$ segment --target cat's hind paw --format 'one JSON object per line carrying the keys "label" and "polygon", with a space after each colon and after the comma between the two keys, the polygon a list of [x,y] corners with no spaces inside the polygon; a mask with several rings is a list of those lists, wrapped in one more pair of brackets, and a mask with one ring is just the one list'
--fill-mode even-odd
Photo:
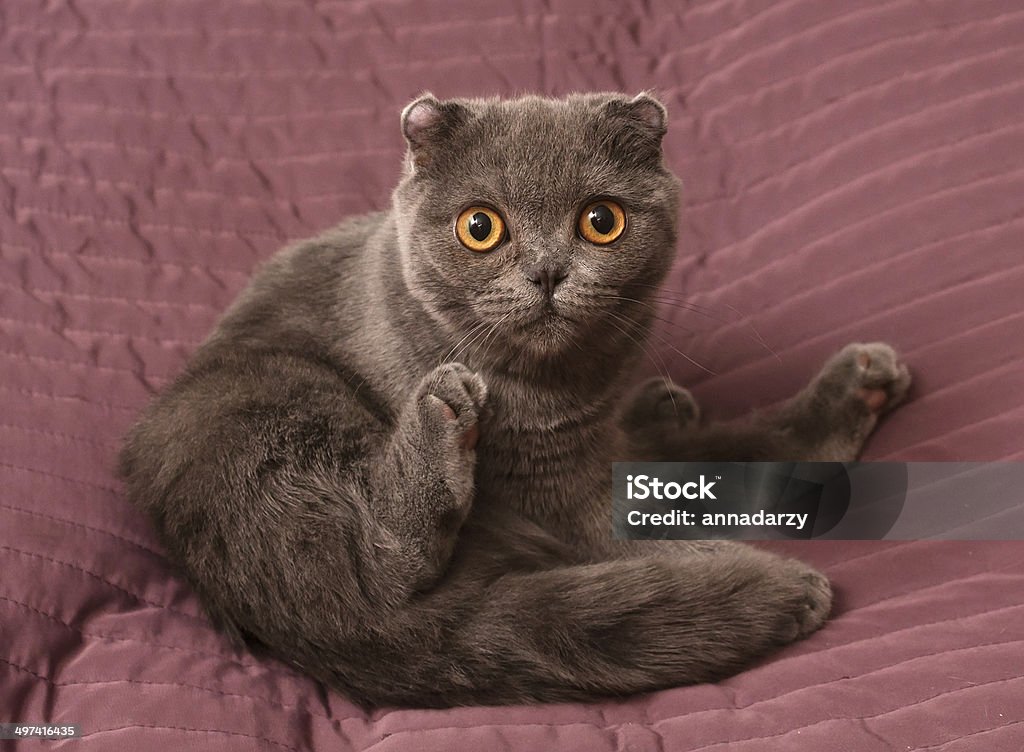
{"label": "cat's hind paw", "polygon": [[807,636],[822,627],[831,613],[833,601],[833,592],[829,580],[821,573],[800,561],[794,560],[786,560],[783,577],[786,582],[787,597],[783,600],[786,606],[781,614],[778,629],[779,642],[788,643]]}
{"label": "cat's hind paw", "polygon": [[889,411],[905,400],[911,383],[909,370],[892,347],[884,343],[849,344],[827,362],[818,379],[819,389],[828,391],[841,400],[852,399],[862,404],[873,417]]}
{"label": "cat's hind paw", "polygon": [[622,425],[629,433],[642,432],[666,433],[690,430],[698,425],[700,417],[700,408],[690,392],[667,379],[661,378],[653,378],[642,384],[633,392],[622,414]]}

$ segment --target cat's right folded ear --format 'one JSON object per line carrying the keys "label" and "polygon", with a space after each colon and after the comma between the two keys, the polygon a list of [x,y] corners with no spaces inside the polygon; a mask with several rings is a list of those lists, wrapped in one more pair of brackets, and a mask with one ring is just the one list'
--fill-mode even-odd
{"label": "cat's right folded ear", "polygon": [[457,102],[441,101],[429,93],[424,93],[406,106],[402,113],[401,120],[403,134],[408,144],[413,165],[418,168],[428,164],[442,146],[453,130],[467,118],[469,112]]}

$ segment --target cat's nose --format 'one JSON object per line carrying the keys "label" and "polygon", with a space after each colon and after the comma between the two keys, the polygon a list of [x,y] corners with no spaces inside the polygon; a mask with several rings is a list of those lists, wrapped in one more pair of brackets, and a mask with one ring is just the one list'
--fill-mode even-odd
{"label": "cat's nose", "polygon": [[525,276],[544,293],[547,298],[551,298],[557,287],[568,277],[568,271],[560,265],[544,264],[535,264],[524,269]]}

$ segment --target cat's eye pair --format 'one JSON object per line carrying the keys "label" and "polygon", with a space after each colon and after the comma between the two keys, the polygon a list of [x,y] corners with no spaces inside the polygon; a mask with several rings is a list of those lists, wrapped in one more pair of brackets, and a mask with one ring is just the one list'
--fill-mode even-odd
{"label": "cat's eye pair", "polygon": [[[455,234],[460,243],[469,250],[482,253],[492,251],[506,238],[506,228],[504,220],[498,212],[486,206],[471,206],[460,213],[455,224]],[[609,199],[602,199],[588,204],[579,215],[577,222],[577,229],[582,238],[595,245],[607,245],[618,239],[626,228],[626,214],[621,205]]]}

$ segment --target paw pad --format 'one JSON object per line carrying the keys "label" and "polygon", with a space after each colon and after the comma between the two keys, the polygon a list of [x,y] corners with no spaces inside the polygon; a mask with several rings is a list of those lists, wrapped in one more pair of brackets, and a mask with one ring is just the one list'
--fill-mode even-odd
{"label": "paw pad", "polygon": [[883,343],[849,344],[827,364],[823,376],[825,381],[840,387],[844,384],[847,392],[864,404],[872,415],[877,415],[890,409],[905,399],[911,381],[909,372],[893,348]]}

